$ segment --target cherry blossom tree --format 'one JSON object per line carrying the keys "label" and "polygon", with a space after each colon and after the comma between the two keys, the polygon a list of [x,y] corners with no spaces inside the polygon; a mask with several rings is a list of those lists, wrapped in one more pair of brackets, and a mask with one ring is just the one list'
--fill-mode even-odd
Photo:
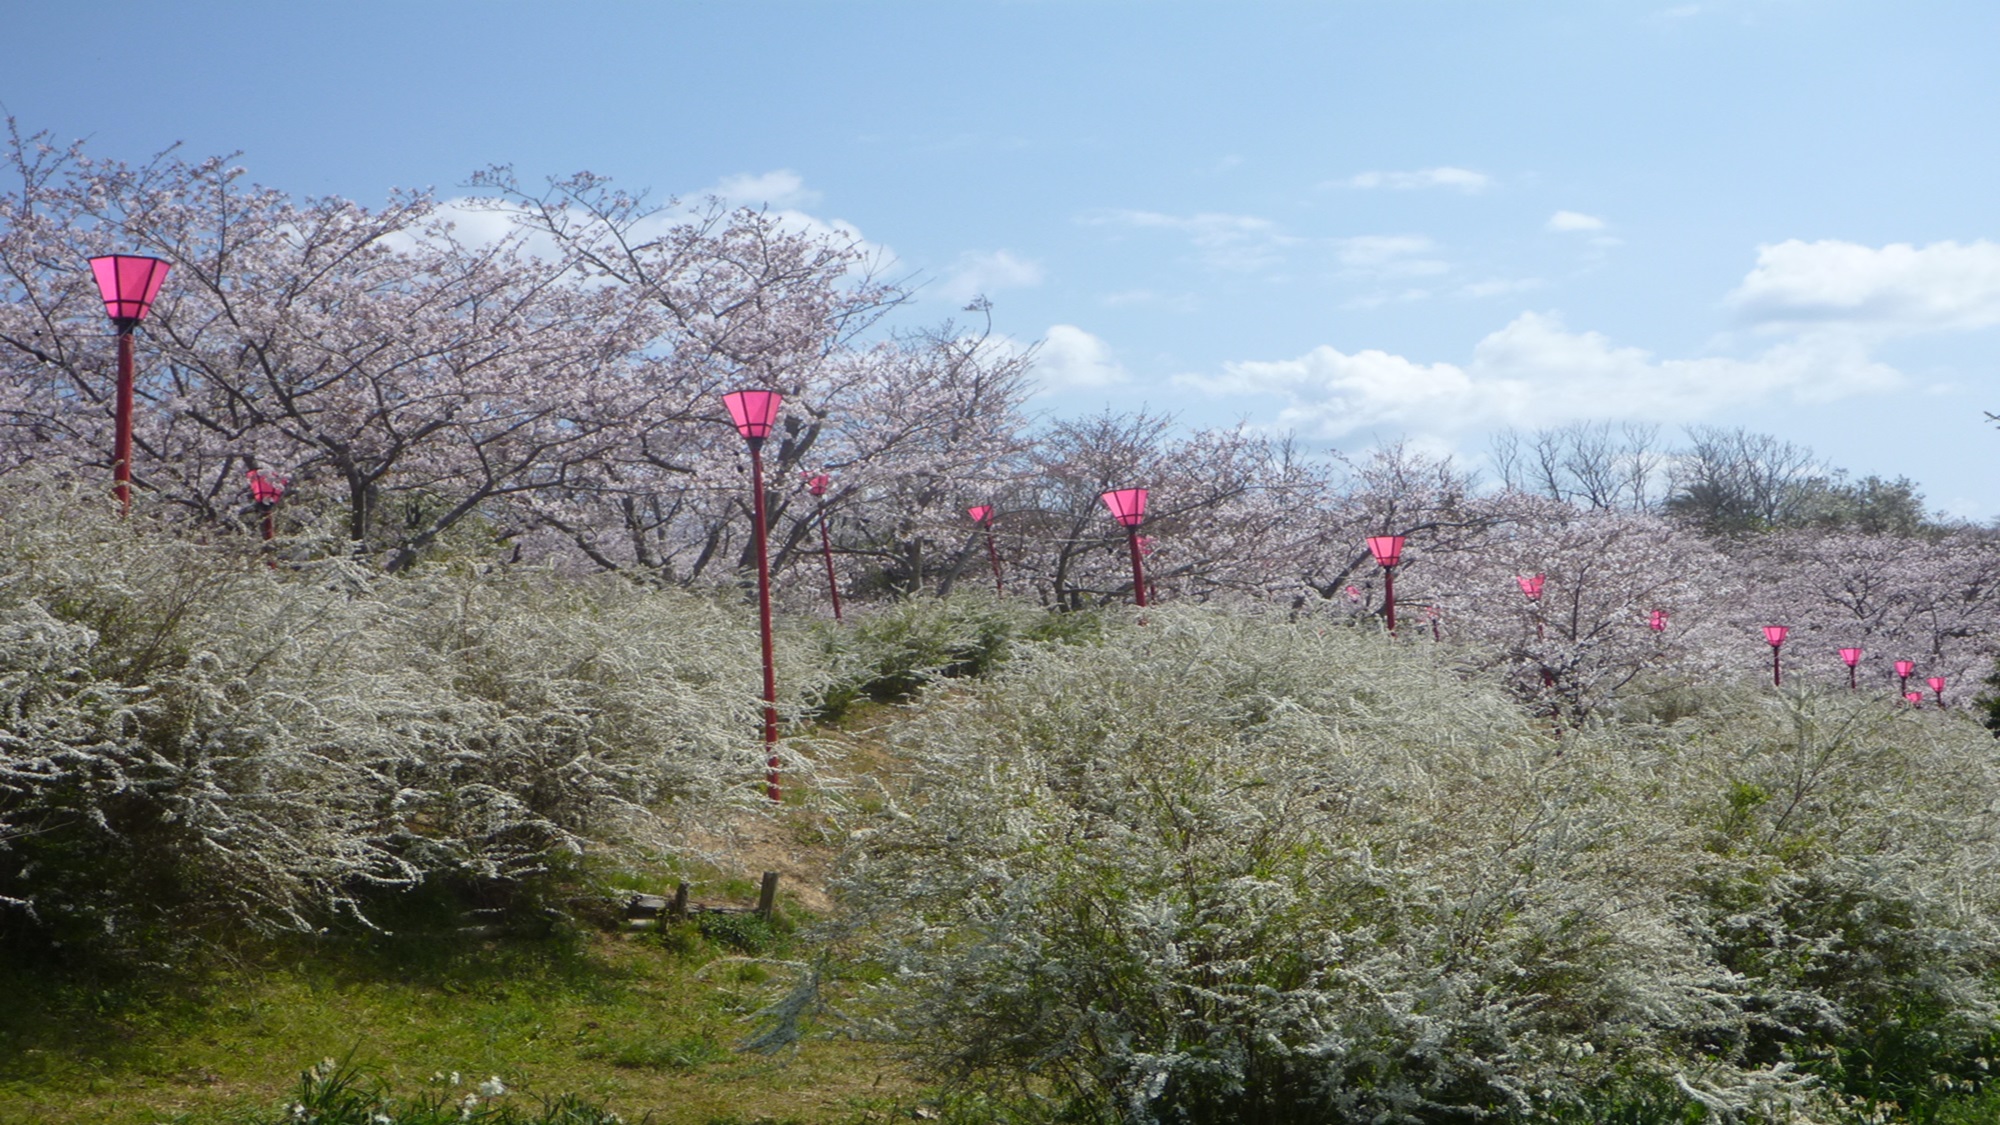
{"label": "cherry blossom tree", "polygon": [[134,480],[159,500],[205,522],[227,521],[247,504],[246,469],[270,469],[292,478],[293,510],[338,513],[335,537],[400,569],[452,527],[476,515],[501,521],[495,501],[563,487],[657,413],[656,399],[629,372],[629,359],[648,334],[647,313],[522,252],[519,238],[477,246],[456,240],[428,195],[400,193],[378,211],[341,199],[300,200],[250,183],[224,158],[189,162],[170,152],[135,168],[12,132],[9,156],[22,189],[0,204],[0,349],[4,349],[8,456],[58,458],[85,472],[105,460],[109,366],[101,314],[90,298],[86,258],[115,248],[152,254],[174,263],[174,280],[146,325]]}

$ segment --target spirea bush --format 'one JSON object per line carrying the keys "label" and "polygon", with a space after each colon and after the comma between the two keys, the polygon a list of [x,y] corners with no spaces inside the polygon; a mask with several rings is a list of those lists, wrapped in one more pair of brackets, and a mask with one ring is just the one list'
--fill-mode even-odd
{"label": "spirea bush", "polygon": [[631,840],[671,849],[681,837],[679,818],[704,819],[758,794],[756,637],[740,612],[689,596],[461,563],[392,576],[340,561],[270,567],[252,550],[180,539],[77,492],[14,477],[0,497],[0,927],[10,934],[134,949],[217,922],[263,930],[320,928],[339,915],[361,916],[372,896],[436,879],[491,886],[523,881],[589,846]]}
{"label": "spirea bush", "polygon": [[1731,1119],[1781,1112],[1810,1121],[1854,1093],[1836,1070],[1874,1018],[1920,1010],[1937,1033],[1966,1046],[1991,1027],[1993,775],[1984,752],[1945,715],[1903,715],[1820,698],[1744,700],[1704,727],[1595,730],[1554,744],[1490,683],[1460,675],[1443,646],[1396,644],[1381,636],[1173,607],[1121,628],[1103,644],[1024,651],[978,690],[936,705],[892,733],[917,774],[907,794],[858,830],[843,889],[865,947],[885,965],[883,1026],[935,1073],[1044,1104],[1052,1117],[1130,1122],[1601,1120],[1622,1104]]}

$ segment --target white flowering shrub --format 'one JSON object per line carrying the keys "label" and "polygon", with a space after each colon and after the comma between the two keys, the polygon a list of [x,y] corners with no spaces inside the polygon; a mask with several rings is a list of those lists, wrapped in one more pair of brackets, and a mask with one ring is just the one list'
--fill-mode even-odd
{"label": "white flowering shrub", "polygon": [[760,790],[756,633],[741,613],[687,595],[554,579],[540,571],[444,566],[393,577],[338,562],[272,569],[253,553],[179,539],[82,495],[15,477],[0,495],[0,930],[130,946],[216,920],[265,928],[313,929],[339,913],[359,913],[375,891],[446,877],[478,883],[515,882],[586,846],[634,838],[670,850],[682,834],[675,822],[754,802]]}
{"label": "white flowering shrub", "polygon": [[1079,1120],[1226,1122],[1604,1119],[1609,1106],[1646,1104],[1730,1118],[1782,1111],[1810,1121],[1842,1092],[1838,1066],[1862,1021],[1920,993],[1954,1012],[1932,1027],[1966,1045],[1991,1024],[1990,842],[1995,781],[1972,725],[1816,700],[1746,703],[1704,728],[1601,730],[1553,744],[1493,685],[1456,674],[1446,646],[1399,645],[1359,632],[1170,607],[1099,644],[1024,652],[980,689],[933,706],[892,734],[916,774],[909,791],[858,831],[843,889],[866,947],[888,967],[881,1017],[915,1057],[941,1075],[1014,1091]]}

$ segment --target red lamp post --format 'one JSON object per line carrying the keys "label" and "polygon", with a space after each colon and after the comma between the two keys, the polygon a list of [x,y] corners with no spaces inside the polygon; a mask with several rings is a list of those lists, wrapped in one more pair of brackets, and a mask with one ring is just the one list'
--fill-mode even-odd
{"label": "red lamp post", "polygon": [[1788,632],[1788,627],[1772,625],[1763,627],[1763,632],[1767,643],[1771,646],[1773,653],[1773,679],[1774,687],[1781,685],[1781,674],[1779,652]]}
{"label": "red lamp post", "polygon": [[[837,576],[833,561],[824,507],[820,506],[817,512],[819,529],[821,533],[823,554],[833,612],[836,622],[842,621],[842,607],[838,587]],[[824,497],[829,484],[829,477],[823,473],[817,474],[806,472],[801,474],[811,495],[817,499]]]}
{"label": "red lamp post", "polygon": [[1856,668],[1863,652],[1860,647],[1846,647],[1839,650],[1840,657],[1849,670],[1850,676],[1850,690],[1856,689]]}
{"label": "red lamp post", "polygon": [[1928,677],[1927,683],[1933,692],[1936,703],[1939,708],[1943,708],[1942,695],[1946,682],[1944,677]]}
{"label": "red lamp post", "polygon": [[1148,491],[1142,488],[1129,488],[1104,492],[1101,498],[1117,522],[1126,528],[1133,576],[1135,604],[1143,608],[1147,603],[1140,549],[1137,530],[1143,521]]}
{"label": "red lamp post", "polygon": [[1402,536],[1375,536],[1365,539],[1367,547],[1382,569],[1384,575],[1385,611],[1387,630],[1393,636],[1396,630],[1395,604],[1393,582],[1394,569],[1400,562],[1400,555],[1406,539]]}
{"label": "red lamp post", "polygon": [[1656,633],[1662,633],[1667,626],[1668,614],[1663,610],[1656,609],[1651,611],[1648,624],[1650,629]]}
{"label": "red lamp post", "polygon": [[1920,706],[1922,697],[1920,692],[1904,692],[1904,699],[1912,706]]}
{"label": "red lamp post", "polygon": [[268,542],[274,538],[274,516],[276,507],[282,498],[289,481],[283,478],[274,481],[266,477],[258,469],[250,468],[246,473],[255,509],[262,515],[262,538]]}
{"label": "red lamp post", "polygon": [[996,585],[996,595],[1004,596],[1001,566],[991,528],[996,514],[994,508],[989,505],[980,505],[967,509],[967,513],[975,525],[985,531],[985,540]]}
{"label": "red lamp post", "polygon": [[1894,666],[1899,679],[1899,692],[1907,694],[1908,688],[1908,680],[1914,671],[1914,661],[1900,660],[1895,662]]}
{"label": "red lamp post", "polygon": [[763,735],[767,750],[767,794],[773,802],[781,798],[778,767],[776,698],[768,560],[767,533],[761,449],[771,432],[783,399],[778,392],[766,390],[739,390],[722,396],[737,429],[748,445],[752,461],[754,538],[757,558],[764,708],[763,713]]}
{"label": "red lamp post", "polygon": [[1531,576],[1517,576],[1517,583],[1523,593],[1534,606],[1538,640],[1545,640],[1545,626],[1539,608],[1539,601],[1545,582],[1545,575],[1539,573]]}
{"label": "red lamp post", "polygon": [[129,513],[132,453],[135,368],[133,332],[149,313],[171,264],[158,258],[130,255],[112,255],[89,259],[93,274],[118,339],[118,366],[115,399],[114,463],[114,489],[123,513]]}

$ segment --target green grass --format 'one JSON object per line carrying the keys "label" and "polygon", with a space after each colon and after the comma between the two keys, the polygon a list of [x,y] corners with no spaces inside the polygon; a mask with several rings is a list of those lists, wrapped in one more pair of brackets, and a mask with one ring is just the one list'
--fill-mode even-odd
{"label": "green grass", "polygon": [[754,1029],[749,1019],[789,983],[782,967],[737,953],[733,934],[719,939],[697,934],[674,947],[655,934],[597,934],[529,940],[466,940],[451,936],[295,943],[239,951],[203,970],[112,976],[16,965],[0,970],[0,1121],[106,1125],[265,1120],[298,1089],[300,1072],[326,1058],[340,1059],[404,1099],[447,1093],[452,1072],[460,1076],[457,1097],[493,1075],[502,1079],[521,1112],[538,1111],[539,1099],[575,1094],[636,1122],[650,1113],[658,1125],[739,1121],[855,1122],[874,1119],[880,1105],[913,1104],[920,1093],[883,1052],[843,1039],[809,1036],[795,1051],[774,1057],[734,1049]]}

